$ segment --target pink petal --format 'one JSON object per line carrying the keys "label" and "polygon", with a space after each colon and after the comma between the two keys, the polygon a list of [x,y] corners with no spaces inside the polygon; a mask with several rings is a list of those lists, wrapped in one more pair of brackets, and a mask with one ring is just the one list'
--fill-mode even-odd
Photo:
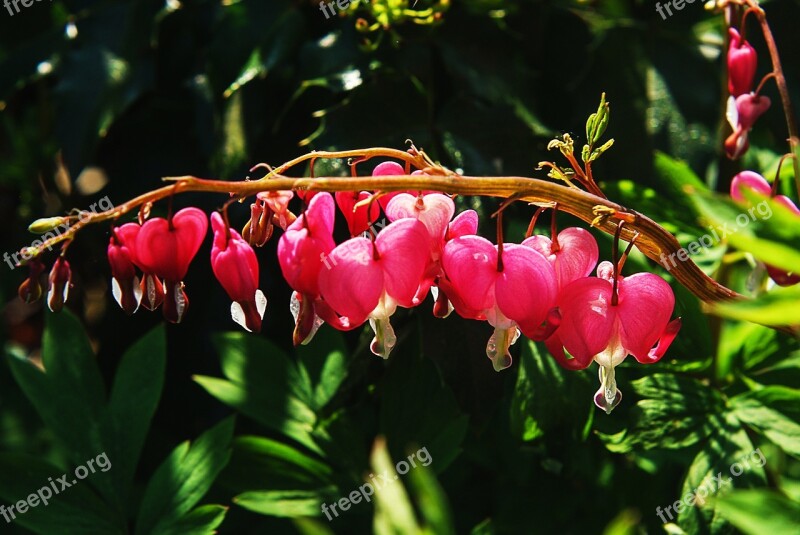
{"label": "pink petal", "polygon": [[617,316],[617,308],[611,306],[612,286],[608,281],[593,277],[587,277],[573,281],[561,291],[558,301],[562,320],[557,332],[568,352],[582,365],[588,365],[594,356],[606,349],[614,333],[614,327]]}
{"label": "pink petal", "polygon": [[426,247],[429,239],[425,225],[415,219],[402,219],[390,224],[380,231],[376,239],[376,245],[380,255],[379,263],[385,275],[384,283],[386,292],[404,307],[414,306],[413,299],[421,282],[428,258],[428,251]]}
{"label": "pink petal", "polygon": [[373,222],[377,220],[380,214],[380,208],[377,202],[370,204],[359,205],[356,209],[356,204],[370,198],[371,194],[363,191],[361,192],[335,192],[336,203],[347,221],[351,236],[356,236],[367,230]]}
{"label": "pink petal", "polygon": [[730,193],[733,200],[742,203],[750,202],[741,194],[742,188],[746,188],[768,197],[771,193],[771,186],[762,175],[751,171],[743,171],[734,176],[731,183]]}
{"label": "pink petal", "polygon": [[623,346],[641,362],[646,361],[650,349],[657,341],[666,327],[672,314],[674,306],[674,295],[669,284],[657,275],[649,273],[637,273],[619,282],[619,300],[617,308],[621,325],[621,339]]}
{"label": "pink petal", "polygon": [[337,246],[330,254],[331,261],[329,268],[320,270],[319,285],[321,295],[334,311],[339,314],[348,317],[351,325],[363,323],[376,306],[384,290],[384,277],[380,264],[373,259],[373,246],[370,240],[365,238],[352,238]]}
{"label": "pink petal", "polygon": [[476,211],[472,210],[465,210],[457,215],[449,224],[445,239],[450,240],[463,236],[476,234],[478,227],[478,215]]}
{"label": "pink petal", "polygon": [[497,275],[495,290],[497,305],[504,315],[518,324],[523,333],[530,337],[530,333],[536,330],[545,319],[549,310],[556,304],[557,288],[554,269],[543,256],[529,247],[515,244],[505,244],[503,254],[503,271]]}
{"label": "pink petal", "polygon": [[458,312],[458,304],[463,304],[463,308],[475,311],[483,311],[494,307],[494,285],[498,275],[497,270],[497,251],[494,245],[484,238],[474,235],[457,238],[448,242],[445,246],[442,259],[442,264],[452,289],[447,292]]}
{"label": "pink petal", "polygon": [[205,213],[197,208],[191,207],[180,210],[173,216],[171,229],[167,220],[160,218],[154,218],[147,221],[141,228],[136,239],[136,255],[144,272],[150,272],[171,282],[180,282],[185,276],[191,261],[196,254],[205,236],[208,224]]}

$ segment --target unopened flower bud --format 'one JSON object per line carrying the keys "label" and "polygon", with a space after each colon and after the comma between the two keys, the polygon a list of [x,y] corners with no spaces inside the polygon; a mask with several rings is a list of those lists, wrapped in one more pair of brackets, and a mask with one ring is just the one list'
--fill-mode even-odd
{"label": "unopened flower bud", "polygon": [[71,285],[71,270],[68,262],[63,257],[59,257],[54,264],[49,275],[49,282],[47,296],[47,304],[52,312],[59,312],[62,308],[67,299]]}
{"label": "unopened flower bud", "polygon": [[51,217],[47,218],[39,218],[29,225],[28,230],[33,233],[38,234],[42,234],[51,231],[67,222],[69,219],[66,217]]}

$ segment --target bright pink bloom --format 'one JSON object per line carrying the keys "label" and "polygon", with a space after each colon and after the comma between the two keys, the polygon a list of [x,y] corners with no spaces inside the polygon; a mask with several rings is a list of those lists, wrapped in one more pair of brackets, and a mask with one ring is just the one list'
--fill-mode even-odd
{"label": "bright pink bloom", "polygon": [[53,312],[59,312],[62,308],[67,299],[71,285],[71,270],[68,262],[63,257],[59,256],[56,260],[49,275],[49,282],[47,296],[47,304],[49,309]]}
{"label": "bright pink bloom", "polygon": [[511,365],[511,358],[508,348],[518,338],[518,328],[531,339],[542,339],[549,335],[548,326],[542,324],[548,319],[557,297],[556,273],[547,259],[531,247],[515,244],[504,244],[501,267],[498,263],[498,248],[483,237],[468,235],[450,241],[445,245],[442,262],[446,278],[440,279],[440,287],[446,291],[459,315],[472,319],[486,320],[496,329],[487,346],[487,356],[492,360],[495,370],[501,370]]}
{"label": "bright pink bloom", "polygon": [[[670,322],[675,300],[672,288],[660,277],[650,273],[640,273],[627,277],[618,276],[618,302],[613,305],[613,265],[609,262],[602,262],[597,269],[598,277],[581,278],[567,285],[560,293],[558,303],[561,321],[557,331],[546,342],[548,349],[561,365],[569,369],[584,369],[594,360],[599,364],[601,387],[595,395],[595,404],[608,413],[620,402],[622,395],[616,386],[615,369],[630,353],[639,363],[648,364],[658,361],[664,354],[680,329],[680,318]],[[566,357],[564,348],[572,355],[571,360]]]}
{"label": "bright pink bloom", "polygon": [[729,28],[729,34],[730,40],[727,57],[728,73],[728,85],[730,94],[734,97],[738,97],[743,94],[751,92],[756,71],[757,63],[757,55],[755,50],[746,40],[742,39],[738,31],[734,28]]}
{"label": "bright pink bloom", "polygon": [[[751,171],[742,171],[735,176],[731,183],[731,196],[734,201],[744,204],[749,204],[748,200],[742,193],[742,189],[749,189],[763,196],[771,196],[772,190],[771,186],[762,175]],[[789,272],[767,264],[766,268],[771,279],[777,284],[781,286],[790,286],[800,282],[800,273]],[[800,218],[800,210],[791,199],[783,195],[777,195],[772,198],[775,202],[784,206]]]}
{"label": "bright pink bloom", "polygon": [[331,261],[328,256],[335,246],[332,234],[334,225],[335,211],[333,197],[328,193],[319,193],[312,198],[307,209],[289,226],[279,240],[277,251],[279,262],[283,275],[290,287],[302,294],[309,295],[313,299],[319,295],[319,275],[324,266],[330,269]]}
{"label": "bright pink bloom", "polygon": [[259,277],[259,266],[253,249],[239,234],[236,230],[228,228],[218,211],[211,214],[211,224],[214,237],[211,252],[211,263],[214,274],[233,301],[231,305],[231,315],[233,320],[247,330],[253,332],[260,332],[262,320],[267,303],[267,299],[258,287]]}
{"label": "bright pink bloom", "polygon": [[749,147],[748,135],[757,119],[767,111],[771,104],[771,100],[765,96],[758,96],[753,93],[748,93],[735,97],[731,96],[728,101],[726,116],[733,130],[732,134],[726,139],[724,145],[729,158],[736,159],[745,153]]}
{"label": "bright pink bloom", "polygon": [[425,225],[414,219],[403,219],[390,224],[379,232],[374,242],[364,237],[353,238],[337,246],[330,254],[330,269],[321,270],[319,280],[321,294],[327,304],[338,314],[346,317],[349,326],[359,325],[369,318],[376,335],[371,347],[375,354],[387,358],[397,340],[389,321],[397,306],[410,307],[414,305],[413,300],[421,281],[428,257],[428,233]]}
{"label": "bright pink bloom", "polygon": [[[107,254],[112,274],[112,294],[122,309],[129,315],[136,312],[141,302],[143,293],[129,249],[124,243],[121,236],[129,232],[135,237],[138,233],[139,225],[134,223],[128,223],[117,229],[112,229],[112,233],[107,250]],[[124,232],[121,227],[136,227],[133,231]],[[157,300],[154,294],[153,301]],[[163,301],[163,294],[160,299]]]}
{"label": "bright pink bloom", "polygon": [[588,276],[596,266],[599,255],[597,243],[591,233],[580,227],[571,227],[563,230],[557,235],[557,247],[551,239],[543,235],[531,236],[523,241],[522,245],[531,247],[541,253],[553,265],[559,290],[576,279]]}
{"label": "bright pink bloom", "polygon": [[172,218],[171,222],[161,218],[153,218],[146,221],[138,232],[135,242],[135,263],[139,264],[143,271],[164,279],[165,285],[164,316],[169,322],[180,323],[188,307],[188,298],[183,289],[182,281],[205,236],[208,225],[204,212],[194,207],[179,210]]}
{"label": "bright pink bloom", "polygon": [[398,193],[388,204],[385,210],[387,217],[391,222],[406,218],[416,219],[423,223],[428,232],[428,238],[427,245],[429,254],[423,279],[415,297],[415,304],[419,304],[424,299],[435,280],[441,273],[441,256],[445,241],[445,235],[455,210],[454,204],[451,198],[445,195],[437,193],[416,196],[406,193]]}
{"label": "bright pink bloom", "polygon": [[[372,176],[398,176],[406,174],[405,169],[399,164],[393,161],[387,161],[381,163],[376,166],[372,173]],[[401,192],[399,191],[395,191],[391,192],[388,192],[379,198],[378,201],[382,209],[385,211],[388,204],[393,198]]]}
{"label": "bright pink bloom", "polygon": [[[380,214],[380,207],[378,202],[369,203],[368,200],[373,194],[364,191],[360,192],[335,192],[336,203],[346,219],[351,236],[356,236],[366,231],[378,218]],[[364,204],[357,206],[356,205],[364,200]]]}

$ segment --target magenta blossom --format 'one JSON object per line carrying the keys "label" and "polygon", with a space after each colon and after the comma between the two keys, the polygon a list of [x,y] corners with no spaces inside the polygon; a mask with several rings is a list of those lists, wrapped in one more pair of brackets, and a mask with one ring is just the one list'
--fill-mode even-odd
{"label": "magenta blossom", "polygon": [[183,288],[183,279],[188,271],[188,268],[204,239],[208,225],[205,212],[193,207],[180,210],[174,214],[170,222],[162,218],[151,218],[143,224],[136,238],[135,255],[143,270],[163,279],[165,283],[164,316],[169,322],[180,323],[190,303]]}
{"label": "magenta blossom", "polygon": [[571,227],[563,230],[559,233],[555,242],[543,235],[531,236],[523,241],[522,245],[529,246],[541,253],[554,267],[559,290],[576,279],[588,276],[596,266],[599,255],[598,246],[593,236],[587,230],[577,227]]}
{"label": "magenta blossom", "polygon": [[[125,247],[117,233],[119,229],[113,229],[107,250],[107,254],[112,274],[112,294],[122,309],[129,315],[137,311],[142,298],[142,294],[134,263],[131,258],[127,247]],[[129,223],[137,228],[136,233],[138,233],[139,225]]]}
{"label": "magenta blossom", "polygon": [[729,28],[729,34],[730,40],[727,57],[728,73],[728,85],[730,94],[734,97],[738,97],[743,94],[749,93],[752,89],[753,81],[756,73],[757,61],[757,55],[755,49],[751,46],[749,42],[742,38],[739,33],[735,28]]}
{"label": "magenta blossom", "polygon": [[[158,276],[148,271],[139,260],[136,254],[136,242],[141,226],[136,223],[128,223],[114,229],[109,249],[109,259],[112,269],[112,292],[120,305],[126,313],[131,314],[137,310],[140,302],[146,308],[151,311],[156,309],[164,302],[164,287]],[[126,266],[126,258],[143,272],[140,286],[138,291],[131,286],[131,275],[130,266]],[[137,280],[134,275],[133,282]],[[120,296],[116,297],[119,290]],[[132,306],[135,301],[136,306]]]}
{"label": "magenta blossom", "polygon": [[218,211],[211,214],[211,224],[214,237],[211,252],[211,263],[214,274],[233,301],[231,305],[231,316],[234,321],[250,332],[260,332],[267,301],[262,291],[258,289],[259,275],[259,265],[252,247],[244,240],[236,230],[228,228]]}
{"label": "magenta blossom", "polygon": [[[752,171],[743,171],[735,175],[731,183],[731,196],[734,201],[744,204],[749,204],[748,200],[742,193],[742,189],[748,189],[764,196],[771,196],[772,192],[772,187],[763,176]],[[781,286],[790,286],[800,282],[800,273],[789,272],[767,264],[767,271],[771,279],[777,284]],[[776,195],[772,198],[775,202],[782,205],[800,218],[800,210],[791,199],[783,195]]]}
{"label": "magenta blossom", "polygon": [[346,324],[351,327],[359,325],[368,319],[376,335],[370,348],[377,355],[387,358],[397,340],[389,321],[397,306],[412,307],[414,298],[422,278],[428,257],[428,233],[424,224],[414,219],[402,219],[389,225],[379,232],[374,242],[364,237],[351,238],[330,251],[330,268],[321,270],[319,280],[319,287],[325,302],[338,314],[346,318]]}
{"label": "magenta blossom", "polygon": [[321,322],[317,315],[315,303],[320,293],[319,286],[320,271],[331,268],[333,260],[328,256],[335,246],[332,234],[334,225],[335,211],[334,200],[330,193],[323,192],[316,195],[310,200],[308,207],[286,230],[279,240],[277,252],[282,274],[294,291],[289,307],[295,318],[296,326],[293,338],[295,345],[309,342]]}
{"label": "magenta blossom", "polygon": [[725,140],[724,144],[728,158],[737,159],[749,149],[749,133],[758,118],[768,110],[772,102],[767,96],[760,96],[753,93],[746,93],[736,97],[729,97],[726,116],[733,130],[732,134]]}
{"label": "magenta blossom", "polygon": [[356,236],[364,232],[369,229],[373,222],[377,220],[380,214],[380,207],[377,201],[370,203],[369,200],[372,194],[365,191],[360,192],[336,192],[335,197],[336,203],[346,219],[351,236]]}
{"label": "magenta blossom", "polygon": [[410,218],[418,220],[424,224],[428,232],[427,246],[429,253],[424,276],[414,300],[414,304],[419,304],[425,297],[435,280],[441,273],[441,256],[445,241],[445,235],[455,210],[454,204],[451,198],[445,195],[436,193],[432,194],[415,196],[407,193],[398,193],[388,204],[385,210],[387,217],[390,221],[395,221],[405,218]]}
{"label": "magenta blossom", "polygon": [[446,278],[440,279],[440,287],[446,291],[459,315],[471,319],[487,320],[495,329],[487,345],[487,355],[492,361],[495,371],[507,368],[511,363],[511,356],[508,349],[516,340],[520,330],[530,338],[541,340],[549,334],[547,325],[543,325],[556,301],[557,287],[555,271],[547,259],[533,248],[517,244],[504,244],[501,263],[498,259],[498,248],[483,237],[467,235],[451,240],[445,245],[442,262]]}
{"label": "magenta blossom", "polygon": [[[681,328],[680,318],[670,321],[675,301],[672,289],[661,277],[650,273],[640,273],[627,277],[617,276],[617,300],[614,299],[613,268],[611,262],[602,262],[597,269],[598,277],[583,277],[569,284],[560,293],[557,304],[562,319],[557,330],[546,342],[548,349],[561,365],[569,369],[584,369],[594,360],[598,363],[601,386],[595,395],[595,405],[609,413],[620,402],[622,395],[616,386],[615,369],[630,353],[639,363],[648,364],[658,361],[664,354]],[[564,348],[573,358],[567,358]]]}

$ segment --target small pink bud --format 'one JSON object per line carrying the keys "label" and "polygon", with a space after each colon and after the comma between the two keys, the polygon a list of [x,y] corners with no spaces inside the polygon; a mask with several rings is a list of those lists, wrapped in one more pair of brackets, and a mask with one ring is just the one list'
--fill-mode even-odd
{"label": "small pink bud", "polygon": [[71,285],[71,270],[68,262],[63,257],[59,257],[55,262],[50,272],[47,296],[47,302],[48,306],[52,312],[59,312],[62,308],[67,299]]}
{"label": "small pink bud", "polygon": [[733,28],[729,28],[730,41],[727,58],[728,70],[728,85],[730,94],[736,97],[751,92],[754,78],[756,73],[757,61],[757,55],[754,49],[746,40],[742,39],[738,31]]}

